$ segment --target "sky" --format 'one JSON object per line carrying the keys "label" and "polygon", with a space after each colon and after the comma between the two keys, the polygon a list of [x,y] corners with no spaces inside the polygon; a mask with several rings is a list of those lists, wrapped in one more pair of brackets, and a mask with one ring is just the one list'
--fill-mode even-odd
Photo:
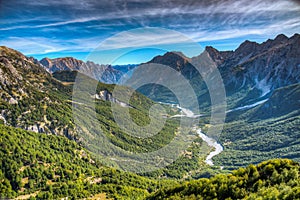
{"label": "sky", "polygon": [[[197,55],[200,51],[193,51],[186,46],[182,45],[182,41],[174,34],[166,31],[163,38],[161,32],[154,34],[148,31],[143,31],[143,37],[139,37],[140,42],[134,42],[134,38],[125,31],[154,27],[178,32],[189,38],[198,44],[200,49],[210,45],[220,50],[234,50],[245,40],[255,41],[260,43],[266,40],[271,39],[282,33],[290,37],[294,34],[300,32],[300,0],[294,0],[183,0],[100,0],[82,0],[78,1],[70,0],[0,0],[0,44],[18,50],[26,55],[41,59],[45,57],[53,58],[70,56],[86,61],[91,53],[97,48],[108,61],[119,52],[133,51],[115,61],[115,64],[142,63],[150,60],[153,56],[163,53],[168,50],[181,51],[190,57]],[[114,42],[101,49],[104,41]]]}

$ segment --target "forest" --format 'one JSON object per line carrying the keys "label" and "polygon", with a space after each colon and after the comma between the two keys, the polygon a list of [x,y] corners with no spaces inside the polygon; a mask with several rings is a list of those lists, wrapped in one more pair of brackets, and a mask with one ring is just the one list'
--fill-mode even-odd
{"label": "forest", "polygon": [[[36,133],[6,126],[0,124],[0,198],[13,198],[44,199],[54,199],[68,197],[71,199],[92,198],[100,194],[104,197],[116,199],[292,199],[300,199],[300,181],[299,177],[300,169],[299,163],[286,159],[275,159],[263,162],[257,165],[250,165],[245,168],[240,168],[234,171],[215,175],[211,175],[206,178],[197,177],[196,180],[187,181],[178,179],[154,178],[121,171],[113,168],[109,168],[102,165],[85,149],[74,142],[62,136],[58,136]],[[180,173],[178,168],[174,167],[173,174]]]}

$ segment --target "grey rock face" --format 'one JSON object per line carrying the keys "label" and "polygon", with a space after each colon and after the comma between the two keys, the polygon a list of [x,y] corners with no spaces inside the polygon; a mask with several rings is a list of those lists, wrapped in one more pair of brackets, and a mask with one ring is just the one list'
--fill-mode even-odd
{"label": "grey rock face", "polygon": [[110,92],[106,90],[103,90],[98,93],[99,94],[92,95],[92,98],[105,101],[109,101],[113,103],[116,103],[123,107],[132,107],[126,103],[125,103],[121,101],[120,101],[114,97],[113,96]]}
{"label": "grey rock face", "polygon": [[[210,53],[212,59],[217,63],[223,77],[225,84],[236,89],[247,86],[251,87],[255,87],[261,91],[262,95],[268,90],[270,91],[275,89],[281,87],[300,82],[300,34],[296,34],[290,38],[283,35],[279,35],[273,40],[269,40],[261,44],[247,41],[241,44],[238,49],[233,52],[229,53],[226,57],[222,56],[225,52],[215,52],[216,55]],[[224,59],[215,59],[219,57]]]}
{"label": "grey rock face", "polygon": [[116,83],[120,78],[123,74],[121,71],[114,69],[109,65],[100,65],[90,61],[84,62],[71,57],[64,57],[66,58],[61,58],[53,59],[45,58],[40,61],[41,64],[48,70],[52,73],[59,71],[78,71],[93,78],[102,82],[111,84],[112,83]]}

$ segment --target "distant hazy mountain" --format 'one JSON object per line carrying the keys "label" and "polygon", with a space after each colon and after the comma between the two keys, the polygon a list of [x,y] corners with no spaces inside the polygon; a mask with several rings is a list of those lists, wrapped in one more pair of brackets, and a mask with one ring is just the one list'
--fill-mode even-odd
{"label": "distant hazy mountain", "polygon": [[100,65],[90,61],[84,62],[80,60],[78,60],[72,57],[66,57],[64,58],[59,58],[53,59],[45,58],[41,60],[40,61],[41,64],[48,70],[52,73],[59,71],[79,71],[91,77],[104,83],[116,83],[120,78],[123,74],[123,72],[113,68],[111,65]]}
{"label": "distant hazy mountain", "polygon": [[125,65],[113,65],[112,68],[113,68],[124,73],[126,73],[130,71],[131,70],[135,69],[139,64],[129,64]]}

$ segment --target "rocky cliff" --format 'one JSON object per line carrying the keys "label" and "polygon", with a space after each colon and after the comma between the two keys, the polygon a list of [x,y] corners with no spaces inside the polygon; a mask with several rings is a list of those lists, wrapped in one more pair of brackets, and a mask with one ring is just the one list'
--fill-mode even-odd
{"label": "rocky cliff", "polygon": [[79,71],[91,77],[104,83],[115,83],[119,80],[123,73],[120,71],[113,68],[109,65],[100,65],[90,61],[84,62],[80,60],[78,60],[72,57],[66,57],[64,58],[59,58],[53,59],[45,58],[41,60],[40,61],[41,64],[48,70],[52,73],[59,71]]}

